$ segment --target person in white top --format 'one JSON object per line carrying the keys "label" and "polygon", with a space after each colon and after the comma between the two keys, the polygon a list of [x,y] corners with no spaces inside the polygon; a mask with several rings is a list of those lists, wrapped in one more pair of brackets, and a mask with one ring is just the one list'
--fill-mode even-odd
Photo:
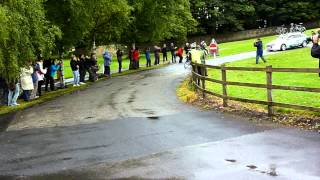
{"label": "person in white top", "polygon": [[35,70],[38,78],[38,86],[37,88],[38,96],[41,96],[42,94],[42,90],[41,88],[44,83],[44,79],[46,72],[47,74],[47,69],[45,68],[44,70],[43,65],[43,61],[41,58],[40,60],[36,62]]}
{"label": "person in white top", "polygon": [[31,92],[34,88],[32,76],[33,72],[33,68],[32,66],[28,66],[28,67],[21,68],[20,81],[21,79],[21,85],[23,92],[23,97],[25,101],[29,101],[30,99],[30,90]]}

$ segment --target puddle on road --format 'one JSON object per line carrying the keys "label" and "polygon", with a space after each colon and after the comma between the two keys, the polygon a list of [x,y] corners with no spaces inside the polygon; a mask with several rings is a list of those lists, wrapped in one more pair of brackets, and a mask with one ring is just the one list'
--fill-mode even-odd
{"label": "puddle on road", "polygon": [[225,161],[233,163],[236,163],[237,161],[233,159],[225,159]]}
{"label": "puddle on road", "polygon": [[269,168],[270,168],[270,172],[268,172],[268,175],[273,176],[278,176],[277,171],[276,173],[276,168],[277,168],[275,164],[271,164]]}
{"label": "puddle on road", "polygon": [[95,117],[92,116],[88,116],[90,117],[86,117],[85,119],[93,119]]}
{"label": "puddle on road", "polygon": [[148,119],[153,120],[159,120],[161,118],[156,116],[150,116],[152,117],[147,117]]}
{"label": "puddle on road", "polygon": [[251,169],[257,169],[257,166],[253,165],[247,165],[249,166],[245,166]]}
{"label": "puddle on road", "polygon": [[73,159],[70,157],[67,157],[63,158],[63,161],[67,161]]}

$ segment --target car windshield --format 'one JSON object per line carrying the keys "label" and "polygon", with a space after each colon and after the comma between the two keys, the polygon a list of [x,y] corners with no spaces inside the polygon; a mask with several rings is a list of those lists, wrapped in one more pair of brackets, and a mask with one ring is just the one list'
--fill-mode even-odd
{"label": "car windshield", "polygon": [[282,39],[287,39],[289,37],[286,35],[281,35],[277,38]]}

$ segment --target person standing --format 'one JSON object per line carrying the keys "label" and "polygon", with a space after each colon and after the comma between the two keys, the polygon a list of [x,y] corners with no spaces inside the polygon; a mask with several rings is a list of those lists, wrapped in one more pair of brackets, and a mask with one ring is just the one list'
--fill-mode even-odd
{"label": "person standing", "polygon": [[55,90],[55,80],[54,80],[56,76],[57,71],[60,69],[60,65],[56,65],[55,62],[55,60],[52,60],[51,66],[50,69],[50,78],[49,76],[50,80],[49,78],[50,86],[50,90],[53,91]]}
{"label": "person standing", "polygon": [[157,46],[155,46],[154,49],[155,58],[155,62],[154,65],[158,65],[160,62],[160,48]]}
{"label": "person standing", "polygon": [[17,102],[18,96],[19,98],[20,89],[19,85],[18,80],[15,80],[10,83],[8,83],[9,85],[8,90],[9,88],[8,95],[8,101],[7,105],[10,106],[18,106],[19,104]]}
{"label": "person standing", "polygon": [[85,84],[86,69],[85,60],[85,56],[82,54],[80,57],[79,62],[78,60],[79,68],[80,82],[78,83],[82,84],[80,85]]}
{"label": "person standing", "polygon": [[[318,33],[313,33],[311,38],[313,45],[311,49],[311,56],[314,58],[318,58],[319,60],[319,70],[320,68],[320,48],[319,41],[320,35],[320,31],[319,29]],[[320,74],[319,72],[319,76],[320,78]]]}
{"label": "person standing", "polygon": [[140,49],[136,48],[133,53],[133,59],[134,65],[134,69],[139,69],[139,50]]}
{"label": "person standing", "polygon": [[118,71],[120,74],[122,71],[122,61],[123,51],[120,49],[118,49],[116,53],[117,54],[117,58],[119,66],[119,70]]}
{"label": "person standing", "polygon": [[259,62],[260,57],[264,62],[265,64],[266,62],[266,61],[263,55],[263,43],[261,39],[259,37],[255,43],[254,42],[254,47],[258,48],[257,49],[256,56],[256,64],[260,63]]}
{"label": "person standing", "polygon": [[135,48],[131,47],[128,53],[128,57],[130,62],[129,66],[129,70],[133,69],[133,55],[134,49]]}
{"label": "person standing", "polygon": [[80,78],[79,67],[79,63],[75,55],[73,55],[71,60],[70,62],[70,66],[72,70],[74,79],[74,85],[73,83],[74,88],[76,86],[80,86]]}
{"label": "person standing", "polygon": [[30,90],[31,92],[34,88],[32,76],[33,72],[33,68],[34,67],[31,66],[27,67],[21,68],[21,72],[20,77],[21,81],[21,85],[23,92],[23,97],[24,101],[29,101],[30,99]]}
{"label": "person standing", "polygon": [[8,103],[8,94],[9,92],[8,83],[4,78],[0,77],[0,87],[2,90],[2,99],[1,103],[5,105],[9,104]]}
{"label": "person standing", "polygon": [[45,75],[45,91],[48,91],[48,86],[50,82],[51,77],[50,79],[51,74],[50,76],[51,70],[51,66],[52,60],[50,59],[46,59],[48,60],[45,60],[43,64],[44,68],[48,69],[47,70],[46,74]]}
{"label": "person standing", "polygon": [[151,57],[150,48],[146,48],[145,53],[146,60],[147,62],[146,67],[151,67]]}
{"label": "person standing", "polygon": [[104,70],[104,74],[105,76],[110,78],[111,76],[111,72],[110,68],[112,56],[107,49],[106,49],[103,54],[104,61],[104,65],[105,69]]}
{"label": "person standing", "polygon": [[177,53],[178,58],[179,56],[179,63],[182,63],[183,59],[183,49],[180,47],[179,46]]}
{"label": "person standing", "polygon": [[170,46],[170,50],[172,58],[172,63],[176,63],[176,53],[175,52],[176,48],[174,47],[174,43],[171,43]]}
{"label": "person standing", "polygon": [[163,56],[163,63],[168,60],[167,57],[167,49],[166,44],[164,44],[162,50],[161,49]]}
{"label": "person standing", "polygon": [[46,71],[48,70],[43,68],[43,63],[41,59],[37,62],[36,63],[36,69],[35,69],[37,74],[38,80],[38,87],[37,92],[38,90],[38,96],[42,96],[42,86],[44,83],[44,75],[48,72]]}
{"label": "person standing", "polygon": [[97,73],[99,69],[99,67],[97,63],[97,59],[95,54],[92,54],[91,57],[90,62],[90,66],[89,77],[90,81],[94,82],[95,81],[99,78],[98,77]]}
{"label": "person standing", "polygon": [[38,82],[37,69],[36,71],[37,67],[37,64],[35,63],[33,67],[33,72],[31,76],[32,76],[33,84],[34,87],[30,94],[30,99],[36,99],[40,97],[38,96],[37,95],[38,86]]}

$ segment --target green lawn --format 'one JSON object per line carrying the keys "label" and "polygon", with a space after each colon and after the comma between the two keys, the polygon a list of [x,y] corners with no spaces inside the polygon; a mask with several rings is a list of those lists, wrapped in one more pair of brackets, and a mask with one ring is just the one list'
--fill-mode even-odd
{"label": "green lawn", "polygon": [[[318,60],[311,57],[309,48],[303,48],[272,55],[266,57],[267,59],[267,63],[261,63],[257,65],[255,63],[255,59],[253,58],[241,61],[226,64],[226,66],[241,67],[264,67],[271,64],[275,68],[279,67],[296,68],[318,68]],[[309,87],[320,88],[320,79],[317,74],[293,73],[273,73],[273,84],[278,85]],[[273,98],[275,102],[286,103],[310,106],[320,107],[320,94],[318,93],[299,92],[279,90],[273,90]],[[266,84],[266,76],[264,72],[256,72],[234,71],[227,71],[227,81],[255,83]],[[235,97],[245,98],[259,100],[267,100],[266,95],[267,93],[265,89],[241,87],[237,86],[228,86],[228,95]],[[208,82],[206,86],[210,90],[222,94],[222,87],[218,84]],[[216,79],[221,80],[221,71],[212,69],[208,71],[210,77]]]}
{"label": "green lawn", "polygon": [[[249,39],[251,40],[236,41],[232,42],[224,43],[219,44],[220,51],[220,55],[221,57],[226,56],[233,55],[246,52],[254,51],[256,50],[253,46],[255,39]],[[268,37],[263,37],[261,38],[264,44],[264,46],[267,46],[265,45],[278,37],[276,36],[266,36]],[[311,29],[306,32],[307,35],[311,35],[311,31],[313,31],[316,29]]]}

